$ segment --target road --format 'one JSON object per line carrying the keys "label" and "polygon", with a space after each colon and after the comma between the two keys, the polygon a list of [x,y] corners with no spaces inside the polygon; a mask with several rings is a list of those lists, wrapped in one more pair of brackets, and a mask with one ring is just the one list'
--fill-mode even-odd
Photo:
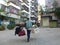
{"label": "road", "polygon": [[31,37],[30,42],[27,42],[26,40],[26,36],[24,36],[20,37],[16,35],[15,37],[14,32],[14,30],[10,30],[0,31],[0,45],[60,45],[60,28],[40,28],[40,32],[36,34],[31,34]]}

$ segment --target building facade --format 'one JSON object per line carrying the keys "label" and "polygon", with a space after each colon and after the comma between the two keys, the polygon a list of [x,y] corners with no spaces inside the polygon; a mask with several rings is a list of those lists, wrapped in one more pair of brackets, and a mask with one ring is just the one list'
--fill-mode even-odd
{"label": "building facade", "polygon": [[27,19],[29,15],[29,1],[27,0],[22,0],[21,3],[21,20],[25,22]]}
{"label": "building facade", "polygon": [[4,24],[7,25],[12,23],[10,22],[14,22],[15,24],[19,24],[21,22],[19,21],[24,21],[24,23],[27,19],[28,18],[34,23],[38,21],[38,15],[37,17],[38,13],[38,1],[36,0],[1,0],[0,3],[0,24]]}
{"label": "building facade", "polygon": [[35,23],[38,17],[37,18],[38,12],[38,1],[36,0],[21,0],[21,20],[26,21],[28,17],[33,23]]}
{"label": "building facade", "polygon": [[[21,8],[20,7],[20,2],[18,0],[14,1],[16,0],[8,0],[7,5],[8,3],[8,7],[6,9],[8,17],[10,17],[10,20],[12,17],[15,21],[15,23],[19,23],[20,17],[20,16],[19,12]],[[18,4],[17,5],[17,3],[18,3]]]}
{"label": "building facade", "polygon": [[[0,24],[3,24],[7,25],[11,23],[11,22],[18,23],[19,23],[20,17],[19,10],[20,12],[20,6],[19,1],[14,1],[16,0],[12,1],[14,0],[1,0],[0,5]],[[18,3],[18,4],[17,5],[17,3]]]}
{"label": "building facade", "polygon": [[[42,17],[43,20],[42,21],[43,24],[42,24],[43,26],[48,26],[48,27],[57,27],[58,24],[58,20],[57,17],[55,16],[54,11],[56,10],[54,9],[54,5],[55,7],[59,7],[59,4],[60,4],[59,2],[59,0],[45,0],[45,4],[46,6],[45,7],[46,7],[46,10],[45,10],[46,11]],[[57,6],[55,6],[56,4]],[[55,3],[55,4],[54,4]],[[58,4],[58,5],[57,4]],[[55,24],[54,23],[55,23]]]}
{"label": "building facade", "polygon": [[30,17],[32,22],[35,23],[38,19],[37,15],[38,17],[38,0],[31,0],[30,5]]}

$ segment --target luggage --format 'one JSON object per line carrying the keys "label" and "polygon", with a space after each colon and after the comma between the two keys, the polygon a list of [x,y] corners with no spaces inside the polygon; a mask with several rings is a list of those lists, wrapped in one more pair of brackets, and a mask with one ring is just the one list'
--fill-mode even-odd
{"label": "luggage", "polygon": [[26,35],[25,32],[25,30],[21,30],[18,34],[18,36],[22,36]]}
{"label": "luggage", "polygon": [[17,33],[18,36],[22,36],[26,35],[25,31],[26,32],[23,28],[24,27],[16,27],[15,32],[15,36]]}
{"label": "luggage", "polygon": [[15,35],[19,33],[20,29],[20,27],[16,27],[15,31]]}

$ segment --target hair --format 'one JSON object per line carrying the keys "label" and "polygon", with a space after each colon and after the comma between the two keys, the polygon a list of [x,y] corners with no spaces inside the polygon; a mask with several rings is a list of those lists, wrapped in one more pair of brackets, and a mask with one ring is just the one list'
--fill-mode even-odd
{"label": "hair", "polygon": [[26,19],[29,20],[29,18]]}

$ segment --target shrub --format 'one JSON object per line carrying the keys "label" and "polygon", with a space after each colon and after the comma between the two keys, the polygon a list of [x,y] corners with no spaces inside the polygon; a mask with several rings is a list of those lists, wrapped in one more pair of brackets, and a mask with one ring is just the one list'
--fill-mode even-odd
{"label": "shrub", "polygon": [[52,28],[56,28],[57,26],[57,22],[50,22],[50,27]]}
{"label": "shrub", "polygon": [[0,25],[0,31],[6,30],[4,29],[6,28],[2,25]]}
{"label": "shrub", "polygon": [[58,8],[56,8],[54,14],[55,12],[55,16],[59,19],[60,19],[60,7]]}
{"label": "shrub", "polygon": [[16,24],[9,24],[7,27],[9,30],[14,29],[15,25]]}

